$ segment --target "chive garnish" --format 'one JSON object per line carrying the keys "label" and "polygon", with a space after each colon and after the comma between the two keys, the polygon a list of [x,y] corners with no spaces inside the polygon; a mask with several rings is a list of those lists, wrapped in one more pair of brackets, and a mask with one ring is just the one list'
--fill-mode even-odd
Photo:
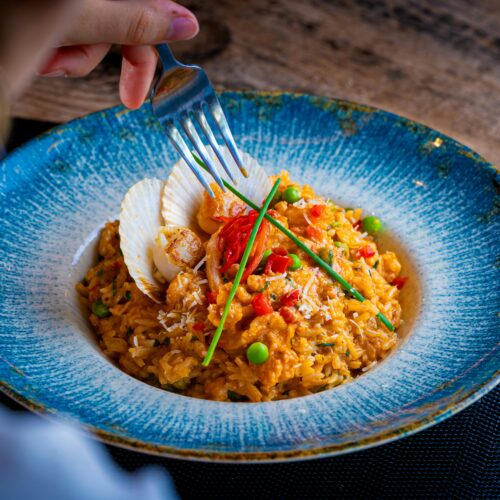
{"label": "chive garnish", "polygon": [[[359,301],[363,303],[366,299],[341,276],[336,272],[330,266],[311,250],[288,229],[279,222],[269,215],[265,213],[264,217],[297,245],[301,249],[320,267],[331,277],[341,285],[344,290]],[[259,210],[258,206],[241,193],[229,183],[223,180],[224,186],[248,205],[255,210]],[[379,311],[376,316],[392,333],[395,329],[391,322]],[[195,160],[201,167],[208,171],[202,160],[192,153]]]}
{"label": "chive garnish", "polygon": [[320,343],[319,346],[322,347],[332,347],[336,344],[332,343]]}
{"label": "chive garnish", "polygon": [[266,281],[264,286],[259,290],[260,293],[263,292],[269,287],[270,283],[269,281]]}
{"label": "chive garnish", "polygon": [[379,259],[374,263],[373,268],[373,269],[377,269],[377,268],[379,264],[380,260]]}
{"label": "chive garnish", "polygon": [[260,211],[253,227],[242,257],[230,292],[223,311],[220,322],[216,330],[205,357],[202,362],[202,366],[208,366],[212,358],[221,336],[225,321],[229,313],[231,303],[235,295],[243,274],[252,248],[262,221],[271,202],[277,190],[281,180],[278,178],[266,199],[261,209],[255,205],[254,209]]}

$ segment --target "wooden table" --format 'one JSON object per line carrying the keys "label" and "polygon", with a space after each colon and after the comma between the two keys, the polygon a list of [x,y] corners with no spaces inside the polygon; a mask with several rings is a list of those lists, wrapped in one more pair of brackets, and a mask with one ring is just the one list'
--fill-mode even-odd
{"label": "wooden table", "polygon": [[[337,97],[372,105],[412,118],[448,134],[479,152],[492,162],[500,165],[500,0],[298,0],[218,0],[214,2],[192,0],[184,3],[195,11],[200,18],[202,31],[194,41],[177,44],[174,49],[182,61],[203,64],[218,89],[235,88],[297,91]],[[82,79],[37,79],[13,108],[15,117],[60,122],[118,103],[119,53],[112,53],[92,75]]]}

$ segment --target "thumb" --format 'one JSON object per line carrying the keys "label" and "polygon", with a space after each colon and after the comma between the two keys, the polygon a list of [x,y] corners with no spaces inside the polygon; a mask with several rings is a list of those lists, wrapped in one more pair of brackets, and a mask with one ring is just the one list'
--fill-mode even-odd
{"label": "thumb", "polygon": [[62,41],[62,45],[74,45],[108,43],[113,43],[125,45],[149,45],[164,42],[189,39],[193,37],[198,33],[199,27],[195,16],[187,9],[170,0],[85,0],[84,5],[80,13],[72,24],[71,30]]}

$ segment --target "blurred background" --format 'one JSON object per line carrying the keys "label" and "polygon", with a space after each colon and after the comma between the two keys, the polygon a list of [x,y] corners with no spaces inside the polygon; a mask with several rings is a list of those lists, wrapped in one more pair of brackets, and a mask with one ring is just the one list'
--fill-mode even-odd
{"label": "blurred background", "polygon": [[[172,45],[181,62],[202,64],[217,88],[284,90],[330,96],[376,106],[424,123],[466,144],[495,164],[500,162],[500,0],[216,0],[193,0],[180,2],[193,10],[200,20],[201,32],[194,40]],[[119,103],[118,90],[120,55],[116,52],[110,54],[95,72],[83,79],[37,78],[14,107],[13,113],[16,118],[58,123]]]}

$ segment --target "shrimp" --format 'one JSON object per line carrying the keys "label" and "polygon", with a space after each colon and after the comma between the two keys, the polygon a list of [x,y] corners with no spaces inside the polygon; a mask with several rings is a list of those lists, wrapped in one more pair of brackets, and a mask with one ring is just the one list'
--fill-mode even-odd
{"label": "shrimp", "polygon": [[215,197],[211,198],[207,192],[203,192],[203,196],[201,204],[197,214],[197,221],[202,230],[210,234],[215,233],[224,223],[224,219],[235,217],[245,210],[246,205],[242,202],[233,194],[229,192],[223,192],[221,188],[215,184],[211,184]]}

